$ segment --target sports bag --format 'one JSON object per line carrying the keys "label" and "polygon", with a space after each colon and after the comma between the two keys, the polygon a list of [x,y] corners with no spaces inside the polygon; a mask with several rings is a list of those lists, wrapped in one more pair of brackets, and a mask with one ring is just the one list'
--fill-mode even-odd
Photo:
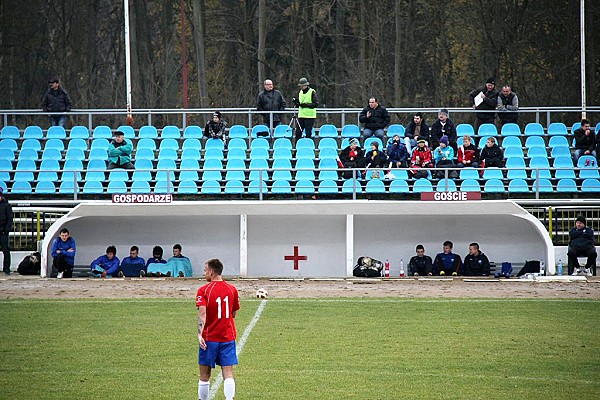
{"label": "sports bag", "polygon": [[357,263],[353,270],[353,275],[357,277],[380,277],[383,269],[383,263],[370,257],[363,256],[358,258]]}

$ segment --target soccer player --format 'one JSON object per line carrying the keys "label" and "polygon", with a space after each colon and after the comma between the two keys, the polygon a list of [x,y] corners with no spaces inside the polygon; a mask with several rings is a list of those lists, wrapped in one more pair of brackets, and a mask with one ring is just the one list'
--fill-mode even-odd
{"label": "soccer player", "polygon": [[199,288],[196,298],[196,305],[198,309],[198,329],[199,353],[198,357],[200,376],[198,386],[198,395],[200,400],[208,400],[209,392],[209,382],[212,370],[216,364],[221,366],[223,378],[225,400],[233,400],[235,395],[235,383],[233,375],[233,366],[238,363],[236,352],[236,330],[234,320],[236,313],[240,308],[238,292],[234,286],[224,281],[222,277],[223,265],[219,259],[209,259],[204,265],[204,276],[208,284]]}

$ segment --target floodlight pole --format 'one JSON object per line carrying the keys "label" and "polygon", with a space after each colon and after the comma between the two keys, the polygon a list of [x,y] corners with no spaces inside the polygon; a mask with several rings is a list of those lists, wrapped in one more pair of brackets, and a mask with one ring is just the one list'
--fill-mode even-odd
{"label": "floodlight pole", "polygon": [[132,100],[131,77],[131,68],[130,45],[129,12],[129,7],[128,0],[124,0],[124,23],[125,45],[125,52],[126,74],[126,83],[127,111],[127,116],[128,120],[132,118]]}
{"label": "floodlight pole", "polygon": [[585,65],[586,61],[585,54],[585,0],[580,0],[580,57],[581,79],[581,93],[582,115],[582,119],[586,119],[586,74]]}

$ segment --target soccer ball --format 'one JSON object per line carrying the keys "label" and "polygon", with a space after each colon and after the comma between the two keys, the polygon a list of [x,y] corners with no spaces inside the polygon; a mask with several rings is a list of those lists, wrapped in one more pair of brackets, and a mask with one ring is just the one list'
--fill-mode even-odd
{"label": "soccer ball", "polygon": [[259,289],[258,289],[256,293],[256,297],[260,299],[265,299],[268,297],[268,293],[265,289],[261,288]]}

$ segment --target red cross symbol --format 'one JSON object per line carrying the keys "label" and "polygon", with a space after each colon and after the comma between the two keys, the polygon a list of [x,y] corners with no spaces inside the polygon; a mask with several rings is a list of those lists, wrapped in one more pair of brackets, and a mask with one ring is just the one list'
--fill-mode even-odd
{"label": "red cross symbol", "polygon": [[294,254],[292,255],[284,256],[284,260],[289,261],[294,261],[294,270],[298,270],[299,269],[298,262],[300,260],[306,260],[309,258],[306,256],[300,256],[299,253],[299,249],[298,251],[299,246],[294,246]]}

